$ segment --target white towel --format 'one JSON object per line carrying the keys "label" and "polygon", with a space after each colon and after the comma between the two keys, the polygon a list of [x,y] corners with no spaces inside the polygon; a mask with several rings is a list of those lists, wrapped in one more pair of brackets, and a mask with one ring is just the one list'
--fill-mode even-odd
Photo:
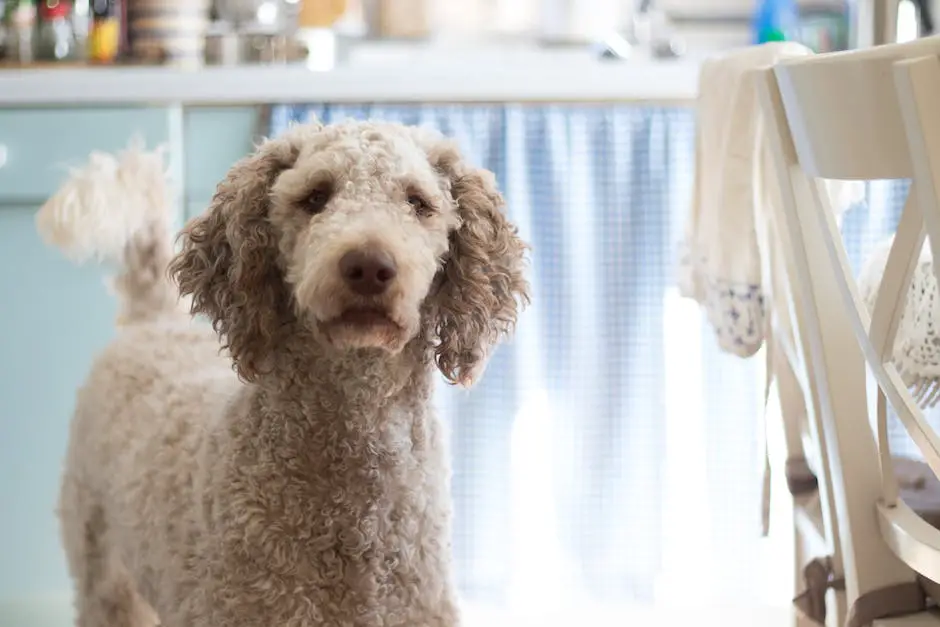
{"label": "white towel", "polygon": [[680,249],[679,287],[682,294],[699,302],[705,310],[722,350],[747,358],[759,350],[766,334],[765,291],[762,286],[760,249],[755,224],[769,211],[768,203],[778,202],[776,175],[767,156],[754,70],[772,65],[782,59],[813,54],[806,46],[791,42],[775,42],[737,50],[704,62],[700,72],[697,106],[696,166],[694,192],[685,237]]}
{"label": "white towel", "polygon": [[[680,247],[679,292],[702,304],[722,350],[745,358],[754,355],[774,332],[778,346],[791,346],[795,339],[785,302],[772,303],[775,294],[782,298],[786,277],[777,229],[781,228],[782,205],[779,182],[765,135],[756,80],[759,71],[783,59],[811,55],[809,48],[793,42],[775,42],[733,51],[705,62],[701,68],[697,106],[696,165],[694,193],[684,239]],[[826,181],[832,206],[838,221],[844,210],[862,197],[864,186],[856,182]],[[765,535],[769,529],[770,471],[766,445],[762,473],[762,521]],[[805,412],[793,410],[805,402],[801,397],[781,399],[789,410],[782,417],[790,429],[801,429]],[[771,381],[777,376],[773,355],[776,349],[767,351],[767,393]]]}

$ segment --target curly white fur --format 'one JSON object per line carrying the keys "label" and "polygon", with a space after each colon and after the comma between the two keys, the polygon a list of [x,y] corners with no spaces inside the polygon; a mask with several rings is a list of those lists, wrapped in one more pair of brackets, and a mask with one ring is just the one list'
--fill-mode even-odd
{"label": "curly white fur", "polygon": [[[453,145],[435,134],[390,124],[352,122],[328,127],[298,126],[235,165],[219,187],[208,210],[185,228],[181,253],[170,263],[172,247],[158,208],[167,213],[155,167],[125,171],[101,155],[71,186],[89,193],[64,193],[39,220],[47,234],[75,257],[120,258],[124,267],[117,284],[126,303],[123,329],[98,359],[77,398],[60,500],[63,540],[75,584],[79,627],[152,627],[158,616],[163,627],[455,627],[459,616],[450,565],[450,508],[444,434],[430,404],[435,363],[451,382],[469,384],[478,377],[494,345],[511,330],[529,289],[524,277],[525,246],[503,214],[491,176],[465,165]],[[397,274],[383,294],[362,295],[339,276],[344,254],[379,249],[397,263]],[[216,333],[180,312],[167,264],[195,313],[207,315]],[[365,306],[371,313],[366,323],[347,316]],[[108,214],[131,208],[115,225],[107,225]],[[144,201],[122,205],[137,192]]]}
{"label": "curly white fur", "polygon": [[118,263],[122,260],[126,243],[137,233],[143,232],[153,225],[168,230],[170,216],[167,211],[169,192],[166,177],[165,150],[146,151],[140,140],[135,140],[128,148],[117,155],[94,151],[84,167],[71,170],[69,178],[43,206],[36,216],[36,228],[47,244],[58,247],[70,258],[80,263],[92,258]]}

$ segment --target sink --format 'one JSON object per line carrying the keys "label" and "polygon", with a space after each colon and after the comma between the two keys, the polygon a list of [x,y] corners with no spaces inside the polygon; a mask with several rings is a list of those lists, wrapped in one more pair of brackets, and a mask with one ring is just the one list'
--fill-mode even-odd
{"label": "sink", "polygon": [[[344,56],[343,66],[355,68],[399,68],[407,66],[426,68],[469,67],[477,68],[489,66],[496,68],[527,66],[538,67],[556,67],[560,71],[620,63],[639,64],[643,65],[675,62],[674,59],[659,60],[652,58],[645,48],[635,48],[628,59],[600,59],[600,47],[580,46],[541,46],[531,41],[509,40],[457,40],[399,41],[349,41]],[[679,59],[698,61],[716,52],[747,44],[747,34],[735,31],[688,32],[678,31],[688,42],[686,53]]]}

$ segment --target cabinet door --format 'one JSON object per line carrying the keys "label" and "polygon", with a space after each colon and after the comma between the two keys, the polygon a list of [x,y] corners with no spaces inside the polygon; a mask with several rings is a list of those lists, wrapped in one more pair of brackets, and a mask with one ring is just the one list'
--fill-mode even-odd
{"label": "cabinet door", "polygon": [[133,135],[141,134],[149,148],[170,140],[170,113],[165,109],[124,107],[109,109],[70,109],[0,110],[0,145],[5,146],[6,160],[0,163],[0,624],[21,627],[64,627],[71,624],[70,587],[55,513],[63,459],[76,392],[83,381],[94,358],[113,335],[117,304],[102,280],[111,270],[92,263],[79,268],[42,242],[33,222],[39,207],[67,176],[67,167],[81,165],[92,150],[115,151],[126,146]]}
{"label": "cabinet door", "polygon": [[90,152],[96,150],[112,152],[126,147],[133,136],[141,137],[149,149],[169,140],[170,116],[167,108],[115,107],[111,108],[66,109],[56,108],[15,109],[0,109],[0,150],[3,154],[0,170],[0,201],[28,203],[41,202],[56,189],[70,168],[84,163]]}
{"label": "cabinet door", "polygon": [[116,306],[103,281],[102,269],[93,264],[78,268],[41,242],[33,222],[38,206],[0,206],[0,250],[4,257],[0,266],[0,502],[4,504],[0,518],[0,625],[14,625],[2,613],[17,605],[20,612],[47,611],[51,598],[64,598],[70,588],[60,543],[55,511],[64,452],[75,395],[86,374],[94,355],[112,337]]}

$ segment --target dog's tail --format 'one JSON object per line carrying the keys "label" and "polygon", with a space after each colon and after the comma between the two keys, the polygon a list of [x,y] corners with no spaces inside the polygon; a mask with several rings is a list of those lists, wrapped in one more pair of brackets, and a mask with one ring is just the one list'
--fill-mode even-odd
{"label": "dog's tail", "polygon": [[185,309],[179,302],[178,290],[166,272],[174,251],[171,221],[171,195],[165,169],[164,150],[146,151],[138,141],[116,155],[94,152],[84,167],[73,170],[64,185],[45,203],[36,216],[37,229],[45,242],[62,250],[67,257],[80,264],[90,259],[118,265],[121,269],[111,284],[122,303],[118,323],[127,323],[151,319],[168,312]]}

